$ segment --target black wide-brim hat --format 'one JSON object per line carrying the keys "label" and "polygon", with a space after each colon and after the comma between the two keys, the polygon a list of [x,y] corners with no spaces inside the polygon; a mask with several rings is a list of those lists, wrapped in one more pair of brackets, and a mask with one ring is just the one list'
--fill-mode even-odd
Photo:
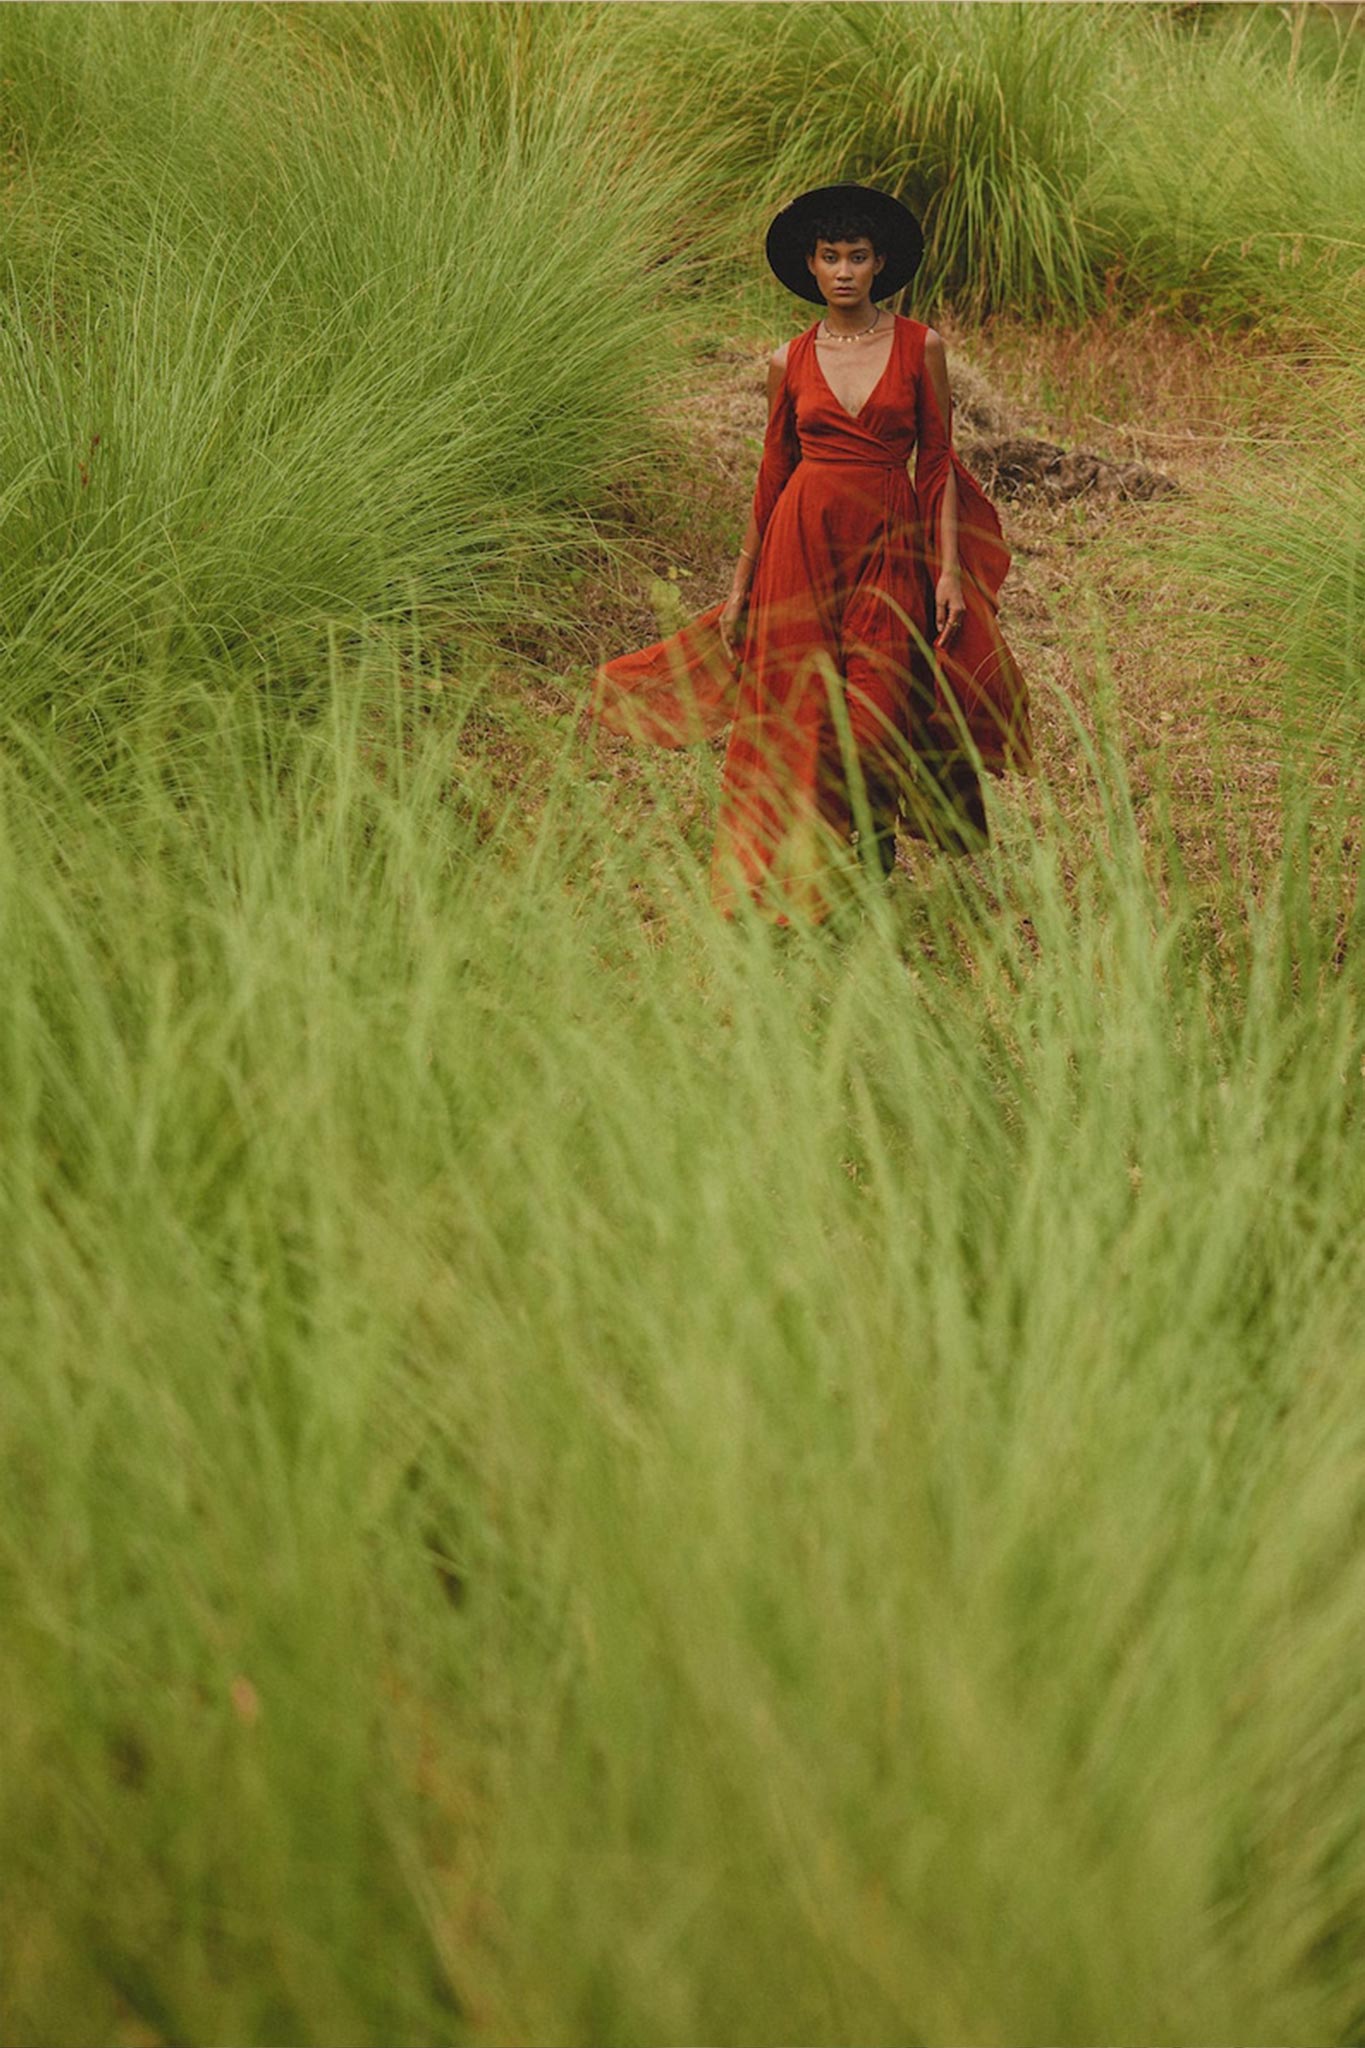
{"label": "black wide-brim hat", "polygon": [[877,252],[886,258],[869,291],[874,300],[887,298],[904,287],[915,274],[923,254],[924,239],[919,220],[900,200],[878,189],[849,182],[813,188],[797,196],[774,217],[766,234],[766,257],[777,278],[793,293],[817,305],[825,302],[806,261],[815,221],[830,213],[850,212],[864,215],[871,223]]}

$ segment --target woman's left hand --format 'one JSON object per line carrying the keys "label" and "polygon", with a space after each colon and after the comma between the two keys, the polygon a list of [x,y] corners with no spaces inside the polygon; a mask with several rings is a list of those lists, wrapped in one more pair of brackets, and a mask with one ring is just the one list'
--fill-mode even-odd
{"label": "woman's left hand", "polygon": [[966,612],[960,572],[946,569],[938,578],[935,595],[936,604],[935,617],[937,640],[949,645],[955,638]]}

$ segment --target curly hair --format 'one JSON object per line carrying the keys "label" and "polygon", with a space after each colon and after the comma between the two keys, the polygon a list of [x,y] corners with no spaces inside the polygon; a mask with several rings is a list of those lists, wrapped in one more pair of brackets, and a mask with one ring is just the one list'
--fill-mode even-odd
{"label": "curly hair", "polygon": [[870,214],[854,210],[844,211],[832,211],[815,217],[808,225],[806,239],[807,245],[806,254],[813,254],[819,242],[866,239],[877,256],[885,253],[879,243],[876,224]]}

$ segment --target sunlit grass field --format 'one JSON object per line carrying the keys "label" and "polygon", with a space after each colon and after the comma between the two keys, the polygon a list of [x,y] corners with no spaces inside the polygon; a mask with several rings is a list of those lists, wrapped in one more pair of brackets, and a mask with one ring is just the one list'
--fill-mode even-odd
{"label": "sunlit grass field", "polygon": [[[1362,122],[1358,41],[1319,11],[1064,7],[72,7],[0,9],[6,231],[0,285],[0,1088],[5,1398],[0,1407],[0,2039],[21,2044],[925,2044],[1341,2044],[1365,2034],[1365,1708],[1359,1684],[1365,1590],[1365,1016],[1358,830],[1362,509],[1347,405],[1339,458],[1288,375],[1312,452],[1292,500],[1228,502],[1199,543],[1225,643],[1271,648],[1288,734],[1314,729],[1334,768],[1286,747],[1279,841],[1253,882],[1230,852],[1217,894],[1191,883],[1160,786],[1138,826],[1105,639],[1078,607],[1070,655],[1088,683],[1068,788],[992,786],[992,847],[976,861],[917,860],[812,933],[717,919],[704,885],[716,759],[649,758],[630,795],[515,647],[529,625],[587,646],[583,577],[620,570],[692,487],[681,377],[699,323],[790,321],[753,253],[768,200],[822,176],[923,177],[940,226],[924,300],[1060,323],[1125,295],[1262,351],[1336,360],[1339,393],[1362,387],[1349,255],[1295,268],[1247,248],[1238,138],[1278,138],[1258,204],[1267,235],[1365,239],[1359,153],[1317,173]],[[1195,135],[1226,140],[1227,189],[1195,176],[1178,222],[1160,194]],[[983,156],[956,80],[997,107]]]}

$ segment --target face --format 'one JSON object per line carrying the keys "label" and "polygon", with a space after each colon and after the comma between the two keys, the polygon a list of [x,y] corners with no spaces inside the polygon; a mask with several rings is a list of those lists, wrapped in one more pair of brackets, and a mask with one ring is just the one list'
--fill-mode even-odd
{"label": "face", "polygon": [[817,241],[813,254],[807,254],[807,265],[827,303],[854,305],[869,294],[875,278],[884,265],[885,257],[874,253],[871,242],[864,237],[851,240]]}

